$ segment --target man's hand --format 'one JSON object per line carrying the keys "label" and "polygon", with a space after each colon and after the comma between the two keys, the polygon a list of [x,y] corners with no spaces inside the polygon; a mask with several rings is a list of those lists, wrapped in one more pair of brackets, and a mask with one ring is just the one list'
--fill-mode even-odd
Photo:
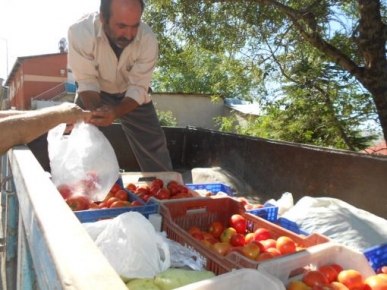
{"label": "man's hand", "polygon": [[108,105],[102,105],[102,106],[97,109],[98,110],[93,111],[91,120],[88,122],[97,126],[108,126],[112,124],[113,122],[117,117],[116,111],[114,106]]}

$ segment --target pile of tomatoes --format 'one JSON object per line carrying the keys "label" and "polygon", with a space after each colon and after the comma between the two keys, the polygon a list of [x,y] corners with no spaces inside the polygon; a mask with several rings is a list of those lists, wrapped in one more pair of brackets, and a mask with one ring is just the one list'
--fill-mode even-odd
{"label": "pile of tomatoes", "polygon": [[186,198],[190,198],[194,196],[187,187],[174,180],[170,180],[170,181],[166,183],[161,178],[156,178],[149,183],[151,184],[145,183],[139,184],[131,183],[127,184],[126,188],[135,194],[141,199],[147,203],[151,197],[161,200],[172,199]]}
{"label": "pile of tomatoes", "polygon": [[379,273],[365,278],[359,271],[352,269],[345,269],[340,265],[336,263],[331,264],[326,264],[321,266],[315,270],[308,270],[303,276],[301,280],[296,280],[289,282],[286,288],[288,290],[383,290],[387,289],[387,273]]}
{"label": "pile of tomatoes", "polygon": [[106,197],[101,201],[97,202],[89,200],[87,196],[82,194],[72,193],[67,187],[63,186],[58,186],[58,190],[64,199],[67,204],[68,204],[72,211],[90,210],[125,207],[134,206],[143,206],[143,203],[137,200],[131,202],[129,199],[129,196],[125,189],[120,186],[119,184],[115,183],[110,190]]}
{"label": "pile of tomatoes", "polygon": [[295,252],[301,249],[294,240],[287,236],[282,236],[274,238],[269,230],[265,228],[259,228],[252,232],[247,231],[247,222],[244,216],[237,214],[233,214],[230,218],[227,226],[224,226],[221,221],[215,221],[210,224],[207,229],[203,231],[197,226],[193,226],[188,229],[189,234],[194,238],[198,240],[206,246],[219,254],[225,256],[233,252],[238,253],[254,261],[263,261],[278,256]]}

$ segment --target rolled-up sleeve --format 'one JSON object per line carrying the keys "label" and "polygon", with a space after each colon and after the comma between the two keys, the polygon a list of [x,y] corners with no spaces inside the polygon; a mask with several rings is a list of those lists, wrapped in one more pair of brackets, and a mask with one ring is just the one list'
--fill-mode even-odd
{"label": "rolled-up sleeve", "polygon": [[94,54],[95,45],[97,40],[94,36],[93,25],[81,26],[81,23],[76,23],[69,27],[68,34],[69,45],[68,52],[68,64],[74,75],[74,77],[78,85],[78,92],[87,91],[93,91],[100,92],[100,87],[98,79],[98,72],[96,68],[96,64]]}

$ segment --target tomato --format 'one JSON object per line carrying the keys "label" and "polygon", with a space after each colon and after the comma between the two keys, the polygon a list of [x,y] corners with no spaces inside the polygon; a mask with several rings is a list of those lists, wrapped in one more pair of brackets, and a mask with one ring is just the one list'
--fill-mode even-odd
{"label": "tomato", "polygon": [[282,255],[296,252],[296,243],[289,237],[285,236],[281,236],[277,238],[276,243],[276,247],[280,252]]}
{"label": "tomato", "polygon": [[113,202],[112,202],[109,207],[110,208],[118,208],[130,206],[130,202],[121,200],[117,200]]}
{"label": "tomato", "polygon": [[65,200],[67,204],[68,204],[72,211],[77,211],[84,210],[88,209],[90,201],[84,196],[82,195],[73,195],[71,196]]}
{"label": "tomato", "polygon": [[200,232],[195,232],[191,234],[192,237],[198,240],[204,240],[204,235]]}
{"label": "tomato", "polygon": [[383,267],[379,267],[376,272],[377,273],[383,273],[387,274],[387,266],[381,266]]}
{"label": "tomato", "polygon": [[311,287],[312,287],[319,284],[328,284],[328,280],[324,275],[324,274],[319,271],[315,270],[310,270],[304,274],[302,281],[303,282],[307,285]]}
{"label": "tomato", "polygon": [[107,207],[108,207],[110,208],[112,204],[116,201],[119,201],[120,199],[116,197],[110,197],[106,202]]}
{"label": "tomato", "polygon": [[244,234],[245,234],[247,225],[246,219],[241,215],[237,214],[233,214],[230,219],[229,223],[230,227],[234,228],[235,229],[237,233]]}
{"label": "tomato", "polygon": [[368,286],[373,290],[386,290],[387,288],[387,280],[386,280],[382,278],[378,275],[373,275],[365,279],[364,284]]}
{"label": "tomato", "polygon": [[254,240],[258,241],[270,239],[271,237],[270,231],[268,229],[264,228],[259,228],[254,231]]}
{"label": "tomato", "polygon": [[223,256],[225,256],[228,252],[231,247],[232,247],[230,243],[228,242],[218,242],[214,244],[213,244],[210,246],[212,250],[213,250],[217,253]]}
{"label": "tomato", "polygon": [[220,237],[221,242],[225,242],[229,243],[230,240],[232,235],[236,234],[237,233],[235,229],[233,227],[229,227],[225,229],[224,229]]}
{"label": "tomato", "polygon": [[153,185],[151,185],[150,190],[150,195],[152,196],[156,196],[157,192],[159,191],[161,187],[157,184]]}
{"label": "tomato", "polygon": [[173,180],[172,180],[167,183],[167,187],[169,187],[171,185],[179,185],[179,183],[177,181]]}
{"label": "tomato", "polygon": [[97,203],[93,202],[92,201],[89,205],[89,209],[93,210],[94,209],[99,209],[99,207]]}
{"label": "tomato", "polygon": [[64,184],[57,186],[57,189],[63,198],[66,199],[70,197],[72,194],[73,196],[73,192],[71,188],[71,187],[65,184]]}
{"label": "tomato", "polygon": [[224,229],[224,228],[223,224],[219,221],[215,221],[211,223],[208,229],[208,232],[212,234],[214,237],[215,238],[219,238],[221,235]]}
{"label": "tomato", "polygon": [[246,244],[251,242],[252,240],[253,242],[254,234],[255,233],[247,233],[245,236],[245,242]]}
{"label": "tomato", "polygon": [[334,268],[338,274],[342,271],[344,270],[342,266],[338,264],[334,263],[329,265]]}
{"label": "tomato", "polygon": [[166,187],[169,189],[171,196],[174,196],[178,194],[179,192],[179,188],[177,184],[171,184]]}
{"label": "tomato", "polygon": [[197,226],[191,226],[188,230],[189,234],[191,235],[196,232],[197,232],[201,233],[201,229]]}
{"label": "tomato", "polygon": [[270,253],[270,255],[271,253],[273,257],[281,256],[282,255],[281,252],[276,248],[272,247],[267,249],[266,248],[266,252]]}
{"label": "tomato", "polygon": [[264,247],[267,251],[270,248],[276,248],[276,243],[277,243],[275,239],[268,239],[259,241]]}
{"label": "tomato", "polygon": [[243,234],[237,233],[233,235],[232,235],[230,239],[230,244],[235,247],[236,246],[244,246],[245,244],[245,238]]}
{"label": "tomato", "polygon": [[150,188],[151,187],[155,185],[160,187],[160,188],[164,186],[164,182],[163,180],[159,178],[155,178],[152,182],[151,180]]}
{"label": "tomato", "polygon": [[127,189],[132,192],[134,193],[135,191],[136,193],[137,187],[134,183],[129,183],[128,185],[127,183],[126,189]]}
{"label": "tomato", "polygon": [[104,209],[108,208],[107,203],[108,202],[104,201],[100,203],[99,202],[98,207],[100,209]]}
{"label": "tomato", "polygon": [[213,234],[208,232],[202,231],[202,233],[204,237],[204,239],[214,239],[214,238]]}
{"label": "tomato", "polygon": [[245,257],[250,258],[250,259],[255,260],[258,256],[260,253],[260,249],[258,245],[253,243],[246,244],[248,245],[243,246],[242,251]]}
{"label": "tomato", "polygon": [[[343,284],[339,282],[335,281],[334,281],[329,284],[329,285],[333,287],[334,290],[348,290],[348,287],[347,287]],[[365,288],[364,290],[366,290]]]}
{"label": "tomato", "polygon": [[350,289],[360,288],[364,287],[364,283],[362,274],[359,272],[355,270],[351,269],[347,269],[340,272],[337,277],[338,282],[342,283]]}
{"label": "tomato", "polygon": [[126,201],[128,201],[129,197],[127,192],[123,189],[119,189],[114,195],[116,197],[121,200]]}
{"label": "tomato", "polygon": [[330,283],[336,280],[338,274],[335,268],[330,265],[323,265],[317,269],[324,274],[327,278],[329,282]]}
{"label": "tomato", "polygon": [[116,183],[115,183],[110,190],[110,193],[111,191],[114,195],[118,190],[122,189],[120,185]]}
{"label": "tomato", "polygon": [[150,200],[151,195],[145,194],[146,193],[141,193],[137,195],[138,197],[139,198],[145,202],[148,202],[149,198]]}
{"label": "tomato", "polygon": [[274,257],[271,253],[267,252],[261,252],[257,257],[255,260],[258,261],[262,261],[270,259]]}
{"label": "tomato", "polygon": [[162,188],[160,188],[157,192],[155,196],[155,198],[162,200],[169,199],[170,197],[170,193],[168,189],[164,187]]}
{"label": "tomato", "polygon": [[310,290],[310,287],[308,286],[304,283],[298,280],[293,280],[295,281],[292,281],[287,285],[286,290]]}
{"label": "tomato", "polygon": [[137,188],[135,192],[136,194],[143,193],[150,195],[148,194],[150,194],[150,187],[146,184],[144,184],[138,187]]}
{"label": "tomato", "polygon": [[137,200],[133,200],[135,201],[131,202],[131,206],[143,206],[143,203]]}

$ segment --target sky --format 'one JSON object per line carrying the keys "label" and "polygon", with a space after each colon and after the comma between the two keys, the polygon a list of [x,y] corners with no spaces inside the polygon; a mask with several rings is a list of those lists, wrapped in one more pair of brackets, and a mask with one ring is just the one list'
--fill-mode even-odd
{"label": "sky", "polygon": [[58,44],[60,39],[64,37],[67,39],[67,31],[69,26],[80,18],[85,14],[99,10],[100,0],[0,0],[0,78],[6,79],[18,57],[55,53],[59,52]]}

